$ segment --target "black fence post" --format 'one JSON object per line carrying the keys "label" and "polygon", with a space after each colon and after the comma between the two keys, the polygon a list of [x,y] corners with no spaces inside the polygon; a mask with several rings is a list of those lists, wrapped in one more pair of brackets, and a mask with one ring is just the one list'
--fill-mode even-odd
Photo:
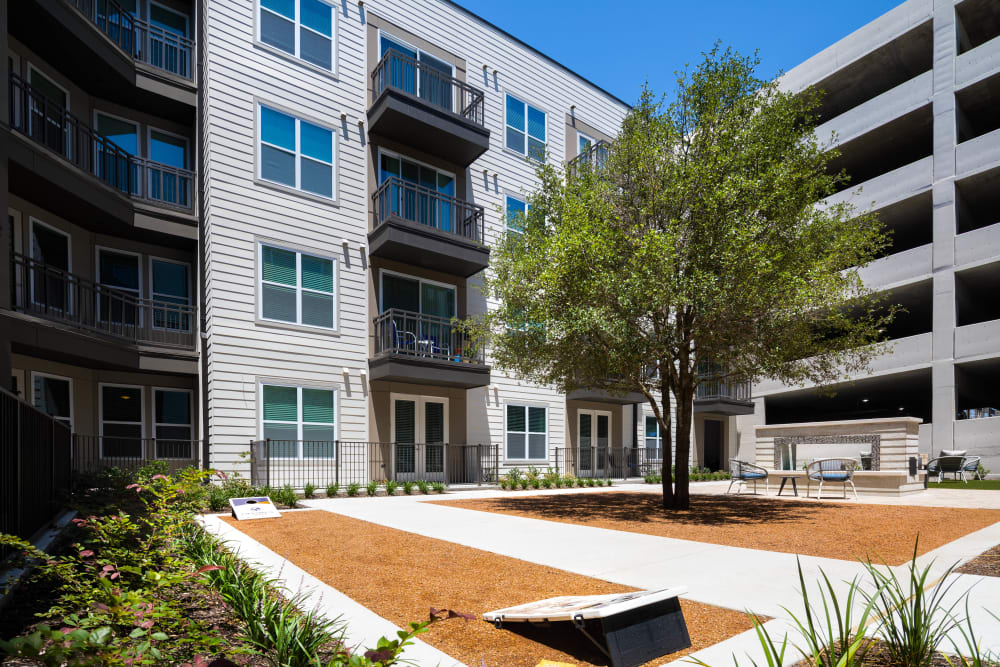
{"label": "black fence post", "polygon": [[264,439],[264,455],[266,463],[265,472],[265,486],[269,487],[271,486],[270,455],[270,439]]}
{"label": "black fence post", "polygon": [[339,489],[340,479],[341,458],[342,452],[340,448],[340,440],[334,440],[334,454],[335,476],[335,482]]}

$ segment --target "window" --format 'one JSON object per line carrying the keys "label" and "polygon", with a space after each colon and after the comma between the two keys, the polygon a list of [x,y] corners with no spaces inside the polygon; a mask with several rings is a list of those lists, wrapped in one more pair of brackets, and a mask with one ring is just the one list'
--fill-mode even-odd
{"label": "window", "polygon": [[506,409],[506,460],[545,460],[547,456],[547,408],[539,407],[507,404]]}
{"label": "window", "polygon": [[334,11],[332,5],[322,0],[259,0],[258,39],[263,43],[292,55],[320,68],[332,71],[334,59]]}
{"label": "window", "polygon": [[57,312],[72,312],[73,282],[69,274],[71,267],[71,237],[64,232],[48,226],[34,218],[30,218],[30,257],[42,266],[32,266],[29,271],[29,280],[32,302]]}
{"label": "window", "polygon": [[546,143],[546,113],[526,103],[507,93],[506,98],[506,147],[517,152],[539,161],[544,161]]}
{"label": "window", "polygon": [[590,137],[582,133],[578,132],[578,155],[581,155],[585,153],[594,145],[595,141]]}
{"label": "window", "polygon": [[66,425],[72,430],[72,381],[67,378],[38,373],[32,373],[33,405],[40,410]]}
{"label": "window", "polygon": [[168,203],[186,207],[191,205],[191,179],[176,170],[188,170],[188,140],[184,137],[149,127],[149,157],[151,161],[175,169],[164,169],[152,164],[147,167],[147,193],[150,198]]}
{"label": "window", "polygon": [[379,183],[383,184],[390,179],[397,179],[387,186],[386,196],[379,197],[379,214],[382,219],[392,214],[445,231],[453,231],[453,218],[455,214],[455,180],[454,175],[395,154],[379,150]]}
{"label": "window", "polygon": [[102,289],[99,295],[99,311],[101,321],[110,323],[114,327],[134,327],[142,324],[138,303],[141,294],[139,258],[137,254],[98,248],[97,252],[98,256],[98,282],[102,287],[111,289]]}
{"label": "window", "polygon": [[259,173],[261,179],[334,200],[336,174],[334,167],[335,135],[332,129],[308,122],[259,104]]}
{"label": "window", "polygon": [[524,229],[524,218],[530,209],[530,205],[525,201],[509,195],[506,195],[506,225],[507,231],[512,231],[518,233],[523,233]]}
{"label": "window", "polygon": [[190,302],[189,268],[186,263],[156,258],[150,258],[150,266],[151,298],[154,303],[152,309],[153,327],[162,329],[189,331],[191,326],[189,310]]}
{"label": "window", "polygon": [[[405,42],[380,31],[379,35],[380,45],[380,58],[385,56],[390,49],[396,53],[390,60],[388,76],[390,85],[417,96],[435,105],[450,111],[454,110],[451,80],[454,75],[454,68],[451,64],[441,60],[416,47],[411,46]],[[423,67],[417,68],[410,61],[421,63]]]}
{"label": "window", "polygon": [[646,458],[657,460],[662,459],[663,440],[659,422],[654,416],[646,416],[645,421],[645,438]]}
{"label": "window", "polygon": [[100,417],[101,457],[106,458],[140,458],[143,454],[143,392],[141,387],[104,385],[100,385]]}
{"label": "window", "polygon": [[270,456],[282,458],[334,458],[336,434],[336,394],[335,390],[268,384],[262,384],[261,388],[262,410],[262,437],[271,440]]}
{"label": "window", "polygon": [[335,288],[335,260],[306,254],[297,251],[261,244],[260,249],[261,282],[260,291],[260,317],[263,319],[328,329],[336,329]]}
{"label": "window", "polygon": [[154,389],[154,433],[157,458],[184,459],[194,458],[193,443],[191,392],[183,390]]}

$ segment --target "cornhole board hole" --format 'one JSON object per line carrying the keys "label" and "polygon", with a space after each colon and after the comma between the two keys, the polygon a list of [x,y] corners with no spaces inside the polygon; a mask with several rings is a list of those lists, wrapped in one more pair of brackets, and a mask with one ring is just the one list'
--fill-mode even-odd
{"label": "cornhole board hole", "polygon": [[269,497],[247,497],[243,498],[231,498],[229,501],[231,508],[233,518],[237,520],[259,519],[266,518],[280,518],[280,513],[272,502]]}
{"label": "cornhole board hole", "polygon": [[686,588],[674,587],[668,589],[617,594],[585,596],[561,596],[484,613],[483,618],[499,628],[514,623],[543,624],[571,624],[581,635],[581,639],[593,643],[609,660],[612,667],[635,667],[656,658],[690,647],[691,642],[681,609],[678,596],[686,592]]}

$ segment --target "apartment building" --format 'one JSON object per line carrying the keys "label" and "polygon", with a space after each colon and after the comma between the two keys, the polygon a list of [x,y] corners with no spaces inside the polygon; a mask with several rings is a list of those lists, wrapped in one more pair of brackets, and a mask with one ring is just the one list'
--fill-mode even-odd
{"label": "apartment building", "polygon": [[[657,425],[641,395],[613,396],[598,387],[564,394],[514,378],[492,367],[488,349],[464,336],[453,323],[491,308],[479,288],[492,248],[513,224],[535,185],[534,162],[584,159],[616,134],[629,105],[505,32],[447,0],[212,0],[1,0],[7,54],[5,189],[8,216],[0,257],[11,287],[0,292],[0,376],[35,405],[72,425],[77,466],[130,465],[152,458],[250,473],[252,442],[267,442],[253,456],[300,469],[292,483],[394,476],[481,482],[483,467],[554,466],[582,475],[636,474],[639,467],[624,465],[627,449],[654,463],[664,454]],[[696,408],[696,463],[722,469],[736,446],[735,416],[754,410],[748,399],[723,382],[704,386]]]}
{"label": "apartment building", "polygon": [[872,371],[837,389],[836,397],[823,396],[813,387],[789,387],[769,381],[753,387],[754,415],[739,418],[740,451],[753,457],[753,425],[906,416],[921,417],[920,449],[932,455],[956,449],[983,456],[985,467],[1000,471],[1000,183],[1000,6],[996,0],[909,0],[788,72],[781,81],[786,90],[798,90],[814,85],[827,91],[820,112],[820,137],[834,134],[841,154],[834,167],[848,172],[852,181],[829,199],[833,202],[849,201],[860,210],[875,210],[892,233],[892,245],[881,258],[863,269],[864,282],[905,308],[886,333],[894,350],[873,362]]}

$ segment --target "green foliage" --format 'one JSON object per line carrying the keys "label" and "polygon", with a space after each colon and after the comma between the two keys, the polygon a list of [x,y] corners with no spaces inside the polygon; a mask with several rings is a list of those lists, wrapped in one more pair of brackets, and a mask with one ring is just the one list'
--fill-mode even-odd
{"label": "green foliage", "polygon": [[350,497],[354,497],[358,495],[360,488],[360,484],[356,482],[353,482],[347,485],[347,495]]}
{"label": "green foliage", "polygon": [[552,487],[553,483],[551,479],[547,478],[545,478],[541,480],[541,484],[544,488],[548,489]]}
{"label": "green foliage", "polygon": [[403,488],[404,494],[408,495],[412,494],[416,484],[412,481],[407,480],[403,482],[402,486]]}
{"label": "green foliage", "polygon": [[418,480],[416,483],[418,490],[423,494],[428,494],[430,491],[430,484],[425,480]]}
{"label": "green foliage", "polygon": [[[675,492],[665,488],[665,504],[686,508],[693,401],[699,383],[724,374],[729,382],[754,381],[767,377],[790,383],[828,384],[865,370],[873,357],[887,349],[878,341],[894,310],[863,284],[857,269],[876,258],[888,242],[882,226],[871,213],[858,215],[848,204],[814,205],[839,189],[845,177],[828,169],[837,152],[814,133],[820,95],[813,91],[789,93],[755,75],[759,60],[715,47],[691,70],[679,75],[675,97],[664,103],[646,89],[627,116],[606,158],[573,170],[548,162],[537,166],[539,184],[519,234],[510,234],[491,249],[491,271],[484,276],[483,290],[500,304],[475,320],[468,328],[489,345],[495,366],[523,378],[565,390],[599,386],[614,394],[642,392],[666,434],[671,432],[678,469]],[[671,429],[671,394],[676,400],[676,429]]]}
{"label": "green foliage", "polygon": [[311,483],[307,483],[304,487],[303,494],[306,499],[314,498],[316,486]]}
{"label": "green foliage", "polygon": [[439,493],[439,494],[444,493],[446,489],[446,485],[442,482],[434,482],[431,486],[434,492]]}
{"label": "green foliage", "polygon": [[374,497],[376,495],[377,491],[379,485],[377,481],[373,480],[367,483],[366,486],[367,495],[370,497]]}
{"label": "green foliage", "polygon": [[329,483],[326,488],[326,495],[329,499],[337,496],[339,492],[340,488],[340,483]]}
{"label": "green foliage", "polygon": [[298,497],[291,484],[287,484],[280,489],[273,490],[271,496],[273,501],[291,508],[297,507]]}
{"label": "green foliage", "polygon": [[388,480],[385,485],[387,495],[391,496],[395,495],[397,490],[399,487],[399,483],[394,480]]}

